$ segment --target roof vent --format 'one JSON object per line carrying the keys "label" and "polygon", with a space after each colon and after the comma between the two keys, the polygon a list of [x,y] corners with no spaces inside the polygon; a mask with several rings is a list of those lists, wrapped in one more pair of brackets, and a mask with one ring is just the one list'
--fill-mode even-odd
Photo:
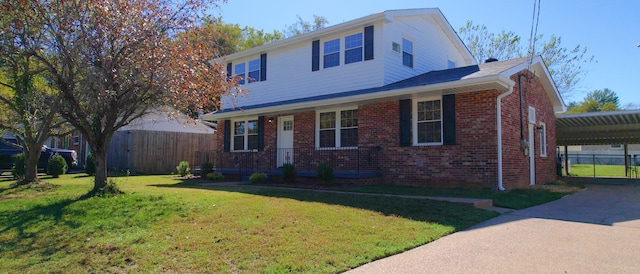
{"label": "roof vent", "polygon": [[486,58],[485,63],[495,62],[499,60],[497,59],[492,57],[487,59]]}

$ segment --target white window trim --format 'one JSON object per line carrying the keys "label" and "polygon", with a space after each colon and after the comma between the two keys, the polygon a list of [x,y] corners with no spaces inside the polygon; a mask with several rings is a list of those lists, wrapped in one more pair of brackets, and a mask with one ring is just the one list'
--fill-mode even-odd
{"label": "white window trim", "polygon": [[[358,106],[352,106],[350,107],[346,107],[326,109],[316,110],[315,140],[315,146],[316,150],[329,150],[352,149],[356,149],[358,146],[352,147],[340,147],[340,133],[342,128],[341,123],[340,112],[347,110],[358,110]],[[328,112],[336,112],[336,122],[335,133],[336,147],[320,147],[320,113],[325,113]],[[358,120],[361,118],[358,116]]]}
{"label": "white window trim", "polygon": [[250,121],[259,121],[258,117],[247,117],[249,118],[231,120],[230,123],[231,123],[230,130],[232,132],[229,132],[230,136],[230,151],[233,152],[248,152],[259,151],[256,149],[248,149],[248,128],[245,129],[243,141],[244,143],[243,145],[244,149],[240,150],[235,150],[235,123],[238,122],[245,122],[245,126]]}
{"label": "white window trim", "polygon": [[[256,83],[261,81],[260,77],[261,71],[261,60],[259,57],[256,59],[252,59],[246,62],[246,77],[245,84],[247,84]],[[258,62],[258,69],[256,70],[251,70],[250,67],[250,63],[256,61]],[[258,77],[256,78],[250,78],[249,74],[254,71],[257,71],[258,73]]]}
{"label": "white window trim", "polygon": [[[321,68],[324,69],[329,69],[335,67],[339,67],[341,64],[343,58],[342,57],[342,47],[343,39],[340,37],[335,37],[337,38],[328,39],[324,41],[322,41],[322,45],[321,64]],[[325,66],[325,57],[328,55],[325,50],[326,45],[325,43],[334,41],[338,39],[338,50],[335,52],[328,53],[331,54],[336,54],[337,52],[338,58],[338,64],[334,66],[328,67]]]}
{"label": "white window trim", "polygon": [[[247,78],[247,70],[248,62],[238,62],[240,63],[233,64],[233,77],[242,77],[242,79],[239,79],[238,82],[242,81],[245,82],[240,85],[244,85],[248,83]],[[241,76],[238,71],[238,66],[241,66],[239,65],[244,65],[244,71]]]}
{"label": "white window trim", "polygon": [[[402,55],[402,45],[400,43],[393,41],[392,40],[390,52],[395,55],[398,56]],[[398,51],[394,50],[394,44],[397,45],[398,45]]]}
{"label": "white window trim", "polygon": [[[401,50],[400,54],[402,58],[401,59],[402,66],[407,68],[414,69],[415,69],[416,65],[415,64],[415,44],[414,39],[407,37],[402,37],[401,42]],[[404,54],[405,52],[409,53],[405,50],[404,44],[404,40],[410,41],[412,49],[411,50],[412,62],[412,66],[408,66],[404,64]]]}
{"label": "white window trim", "polygon": [[[364,33],[362,32],[359,32],[348,35],[343,36],[345,37],[340,41],[344,44],[344,49],[342,50],[342,54],[344,57],[344,65],[352,64],[354,63],[363,62],[364,60]],[[361,58],[362,56],[361,60],[349,63],[345,63],[347,62],[347,54],[346,54],[348,50],[357,49],[355,48],[360,48]],[[355,47],[347,48],[346,41],[347,43],[347,37],[353,36],[359,34],[362,36],[361,43],[359,46]]]}
{"label": "white window trim", "polygon": [[540,122],[539,126],[540,128],[540,146],[540,156],[543,157],[547,157],[547,142],[546,125],[544,122]]}
{"label": "white window trim", "polygon": [[[431,96],[429,97],[423,97],[412,100],[412,140],[414,146],[436,146],[443,145],[443,121],[442,96]],[[417,106],[419,102],[433,101],[436,100],[440,100],[440,138],[441,142],[418,143],[418,108]]]}

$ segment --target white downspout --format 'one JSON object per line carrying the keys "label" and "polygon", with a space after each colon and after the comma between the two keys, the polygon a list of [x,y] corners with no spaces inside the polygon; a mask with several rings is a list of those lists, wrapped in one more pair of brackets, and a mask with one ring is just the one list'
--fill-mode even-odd
{"label": "white downspout", "polygon": [[503,169],[502,142],[501,109],[501,99],[513,93],[513,88],[514,90],[515,83],[509,84],[508,91],[504,93],[499,95],[497,98],[497,142],[498,164],[498,188],[501,192],[506,190],[503,185]]}

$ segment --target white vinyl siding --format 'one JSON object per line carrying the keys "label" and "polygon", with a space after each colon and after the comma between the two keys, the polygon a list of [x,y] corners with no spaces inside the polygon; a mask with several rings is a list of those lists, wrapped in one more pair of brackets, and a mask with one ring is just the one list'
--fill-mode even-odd
{"label": "white vinyl siding", "polygon": [[[383,58],[377,58],[383,55],[382,51],[384,47],[378,46],[382,37],[381,28],[377,23],[374,27],[374,53],[375,59],[343,65],[344,48],[340,51],[341,65],[324,70],[324,55],[323,46],[324,42],[336,39],[342,40],[347,36],[357,32],[362,32],[364,28],[355,28],[335,35],[320,39],[320,71],[311,71],[311,40],[290,47],[268,51],[267,65],[269,76],[268,81],[252,83],[244,86],[247,95],[223,99],[223,108],[228,109],[241,106],[279,102],[294,99],[362,89],[382,86],[384,83]],[[229,60],[234,64],[241,62],[247,63],[252,59]]]}

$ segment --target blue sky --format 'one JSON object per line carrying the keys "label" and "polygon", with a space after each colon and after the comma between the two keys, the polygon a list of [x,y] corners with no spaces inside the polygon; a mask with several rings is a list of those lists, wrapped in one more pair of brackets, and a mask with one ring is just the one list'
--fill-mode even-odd
{"label": "blue sky", "polygon": [[[640,76],[640,14],[640,1],[634,0],[584,1],[566,0],[541,1],[538,28],[538,33],[547,37],[552,34],[562,37],[562,45],[567,48],[572,48],[579,44],[587,47],[589,54],[594,55],[595,61],[586,68],[587,74],[576,89],[576,96],[564,99],[566,103],[581,100],[588,91],[607,88],[613,90],[619,96],[622,106],[632,103],[640,107],[640,85],[635,82]],[[242,0],[230,0],[226,3],[221,4],[217,15],[222,15],[224,21],[267,31],[282,30],[296,22],[298,14],[305,20],[311,21],[314,14],[326,17],[330,26],[386,10],[414,8],[439,8],[456,31],[469,20],[487,26],[490,32],[513,31],[527,41],[530,34],[534,1],[462,0],[401,0],[385,1],[363,0],[334,0],[312,1],[274,0],[270,1]]]}

